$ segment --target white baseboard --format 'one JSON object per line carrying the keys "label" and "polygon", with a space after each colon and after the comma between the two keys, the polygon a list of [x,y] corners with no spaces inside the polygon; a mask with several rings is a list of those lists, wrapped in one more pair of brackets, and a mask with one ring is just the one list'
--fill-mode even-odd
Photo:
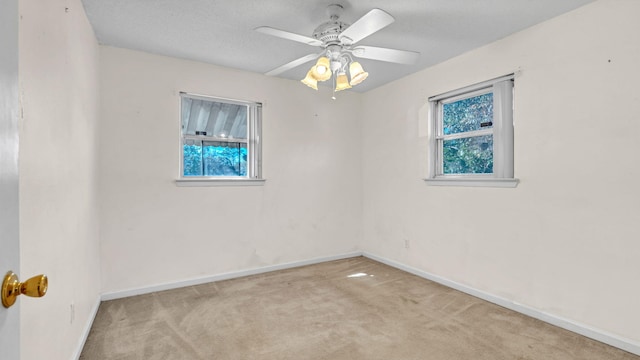
{"label": "white baseboard", "polygon": [[562,317],[547,313],[531,307],[511,301],[453,281],[444,278],[400,263],[389,259],[365,252],[361,254],[366,257],[393,267],[457,290],[531,317],[601,342],[640,356],[640,343],[635,341],[612,334],[606,332]]}
{"label": "white baseboard", "polygon": [[103,293],[101,297],[102,301],[117,299],[155,292],[202,284],[212,282],[225,280],[258,274],[320,263],[330,261],[338,260],[355,257],[364,255],[358,251],[355,252],[332,256],[315,258],[307,260],[300,261],[281,264],[232,272],[178,281],[119,291]]}
{"label": "white baseboard", "polygon": [[96,301],[91,310],[91,312],[83,330],[82,334],[74,355],[72,359],[78,360],[79,359],[85,344],[90,332],[98,311],[101,301],[99,296]]}

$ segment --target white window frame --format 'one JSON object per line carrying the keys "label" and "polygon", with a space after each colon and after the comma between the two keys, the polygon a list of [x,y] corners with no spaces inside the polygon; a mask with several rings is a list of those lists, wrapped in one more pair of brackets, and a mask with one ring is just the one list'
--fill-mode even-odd
{"label": "white window frame", "polygon": [[[265,181],[262,177],[262,152],[261,139],[262,117],[262,104],[258,102],[254,102],[210,96],[184,92],[180,92],[180,106],[179,127],[180,144],[179,157],[179,176],[175,183],[179,186],[209,186],[262,185]],[[245,106],[247,107],[247,139],[230,139],[216,136],[190,135],[183,134],[182,125],[182,104],[185,97],[190,99],[210,101]],[[247,144],[247,176],[184,176],[184,148],[185,140],[245,143]]]}
{"label": "white window frame", "polygon": [[[429,146],[428,165],[428,174],[425,180],[429,185],[462,186],[511,187],[517,186],[518,180],[514,178],[514,137],[513,114],[513,74],[476,84],[435,96],[429,98],[428,137]],[[445,140],[449,140],[484,135],[493,134],[493,174],[443,174],[443,145]],[[467,132],[445,135],[443,129],[443,105],[463,99],[488,93],[493,93],[493,124],[490,128]]]}

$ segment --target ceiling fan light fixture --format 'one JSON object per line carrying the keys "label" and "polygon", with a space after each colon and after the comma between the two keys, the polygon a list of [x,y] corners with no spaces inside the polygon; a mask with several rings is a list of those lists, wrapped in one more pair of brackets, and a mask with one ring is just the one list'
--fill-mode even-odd
{"label": "ceiling fan light fixture", "polygon": [[316,27],[311,37],[298,34],[265,26],[254,29],[262,33],[306,44],[323,48],[322,52],[309,54],[270,71],[264,75],[275,76],[314,60],[316,61],[302,81],[306,85],[317,90],[318,81],[325,81],[331,79],[334,91],[333,99],[336,91],[348,89],[359,84],[367,78],[369,74],[363,69],[361,64],[354,61],[353,57],[403,64],[416,64],[420,54],[416,52],[371,46],[362,46],[357,43],[393,23],[395,19],[389,13],[377,8],[371,10],[351,24],[344,23],[340,19],[341,14],[344,9],[342,5],[332,4],[327,7],[327,13],[330,19]]}
{"label": "ceiling fan light fixture", "polygon": [[328,80],[331,76],[330,64],[330,60],[326,57],[320,57],[317,62],[315,66],[311,69],[313,77],[318,81],[324,81]]}
{"label": "ceiling fan light fixture", "polygon": [[344,90],[351,88],[351,86],[349,83],[346,73],[342,72],[337,74],[336,82],[335,91],[339,91]]}
{"label": "ceiling fan light fixture", "polygon": [[363,81],[369,76],[368,72],[365,72],[362,66],[359,62],[355,61],[350,64],[349,68],[349,72],[351,76],[350,86],[354,86],[359,84]]}
{"label": "ceiling fan light fixture", "polygon": [[318,90],[317,83],[317,81],[313,74],[313,70],[309,70],[306,76],[303,80],[301,80],[302,83],[310,87],[315,90]]}

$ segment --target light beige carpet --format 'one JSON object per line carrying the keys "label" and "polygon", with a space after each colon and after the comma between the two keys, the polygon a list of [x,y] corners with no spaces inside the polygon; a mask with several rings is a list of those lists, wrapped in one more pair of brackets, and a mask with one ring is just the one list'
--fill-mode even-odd
{"label": "light beige carpet", "polygon": [[640,357],[547,324],[429,281],[362,257],[348,259],[117,300],[102,303],[80,359],[84,360],[133,359],[232,359],[237,360],[260,359],[306,359],[463,360],[534,360],[607,360],[611,359],[640,360]]}

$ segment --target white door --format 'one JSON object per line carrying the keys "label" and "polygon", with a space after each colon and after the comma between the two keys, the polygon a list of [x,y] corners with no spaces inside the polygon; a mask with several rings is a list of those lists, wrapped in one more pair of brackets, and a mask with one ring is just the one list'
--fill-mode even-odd
{"label": "white door", "polygon": [[[19,105],[18,68],[18,0],[3,0],[0,15],[0,283],[8,271],[12,270],[19,275],[19,259],[18,186],[18,127]],[[20,316],[19,301],[8,310],[0,304],[0,358],[8,360],[19,360],[20,356]]]}

